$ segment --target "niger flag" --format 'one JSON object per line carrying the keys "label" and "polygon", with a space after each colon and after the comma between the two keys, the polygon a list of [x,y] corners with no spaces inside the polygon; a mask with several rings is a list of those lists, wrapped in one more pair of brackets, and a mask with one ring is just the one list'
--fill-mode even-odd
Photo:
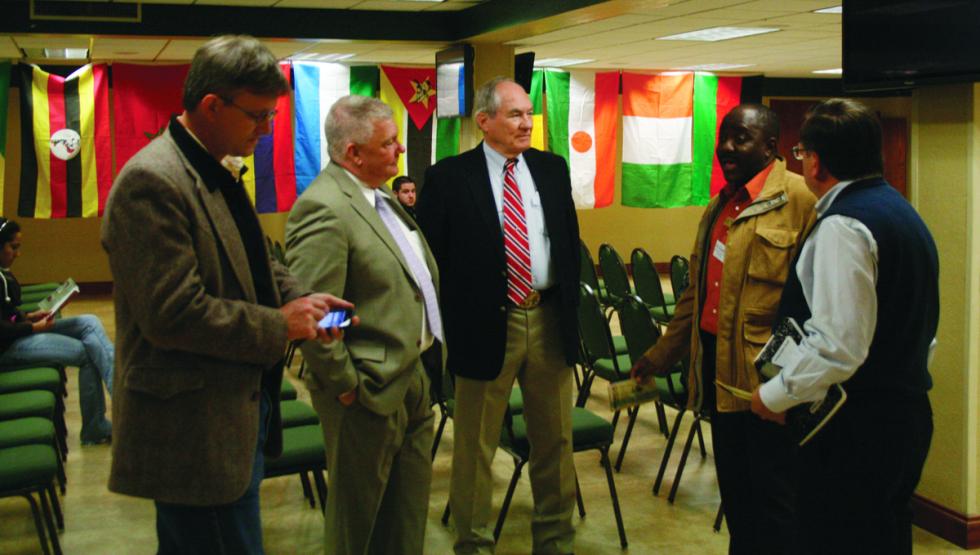
{"label": "niger flag", "polygon": [[93,217],[102,214],[112,181],[107,66],[103,64],[83,66],[66,78],[49,74],[36,66],[21,65],[20,89],[22,154],[18,214],[22,217],[46,218]]}

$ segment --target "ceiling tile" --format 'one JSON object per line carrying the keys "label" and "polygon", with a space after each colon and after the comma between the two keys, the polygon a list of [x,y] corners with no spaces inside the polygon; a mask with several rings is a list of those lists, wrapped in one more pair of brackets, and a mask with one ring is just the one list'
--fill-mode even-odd
{"label": "ceiling tile", "polygon": [[12,58],[16,59],[21,57],[21,52],[11,37],[7,36],[0,36],[0,58]]}
{"label": "ceiling tile", "polygon": [[276,5],[277,8],[309,8],[332,9],[345,9],[353,7],[363,0],[280,0]]}

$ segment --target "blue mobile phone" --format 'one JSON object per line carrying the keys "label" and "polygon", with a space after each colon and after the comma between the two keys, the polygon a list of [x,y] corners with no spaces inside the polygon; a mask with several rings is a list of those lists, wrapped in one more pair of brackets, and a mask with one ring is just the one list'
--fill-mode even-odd
{"label": "blue mobile phone", "polygon": [[318,326],[325,329],[330,329],[335,327],[340,328],[344,328],[350,326],[354,311],[342,310],[338,310],[329,312],[319,321]]}

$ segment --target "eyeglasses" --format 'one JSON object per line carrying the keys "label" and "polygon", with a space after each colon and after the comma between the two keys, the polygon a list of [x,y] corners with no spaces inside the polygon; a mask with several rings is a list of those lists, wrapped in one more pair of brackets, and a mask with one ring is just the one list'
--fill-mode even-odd
{"label": "eyeglasses", "polygon": [[233,106],[255,122],[258,125],[271,121],[276,117],[278,110],[273,109],[268,111],[256,112],[249,111],[237,104],[230,98],[221,97],[222,101],[229,105]]}
{"label": "eyeglasses", "polygon": [[796,160],[801,161],[804,159],[803,153],[809,151],[801,145],[797,145],[792,147],[791,151],[793,156]]}

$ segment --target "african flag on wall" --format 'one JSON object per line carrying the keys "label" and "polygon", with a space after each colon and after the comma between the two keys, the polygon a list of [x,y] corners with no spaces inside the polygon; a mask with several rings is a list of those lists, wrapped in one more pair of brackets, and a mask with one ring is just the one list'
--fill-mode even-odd
{"label": "african flag on wall", "polygon": [[18,216],[38,218],[93,217],[102,214],[112,181],[107,66],[103,64],[83,66],[65,78],[47,73],[36,66],[22,64],[20,89],[22,153]]}
{"label": "african flag on wall", "polygon": [[[294,156],[292,116],[292,102],[289,94],[279,97],[276,105],[277,115],[272,121],[272,132],[260,138],[253,155],[244,158],[244,162],[250,169],[242,178],[244,186],[258,213],[269,213],[290,211],[297,196],[297,183]],[[289,62],[282,62],[279,67],[289,81],[291,70]]]}
{"label": "african flag on wall", "polygon": [[120,171],[129,159],[166,129],[172,116],[182,113],[183,109],[182,101],[183,85],[190,65],[144,65],[116,63],[112,65],[113,88],[113,106],[116,155],[116,171]]}
{"label": "african flag on wall", "polygon": [[409,175],[416,183],[423,183],[425,170],[433,163],[434,145],[436,138],[434,131],[434,113],[437,101],[436,94],[436,76],[435,69],[431,67],[405,67],[381,66],[380,99],[391,107],[394,113],[394,121],[398,129],[398,140],[406,148],[406,153],[399,158],[399,175]]}
{"label": "african flag on wall", "polygon": [[0,214],[4,214],[3,208],[4,200],[4,180],[6,153],[7,118],[9,87],[11,63],[3,61],[0,65]]}

